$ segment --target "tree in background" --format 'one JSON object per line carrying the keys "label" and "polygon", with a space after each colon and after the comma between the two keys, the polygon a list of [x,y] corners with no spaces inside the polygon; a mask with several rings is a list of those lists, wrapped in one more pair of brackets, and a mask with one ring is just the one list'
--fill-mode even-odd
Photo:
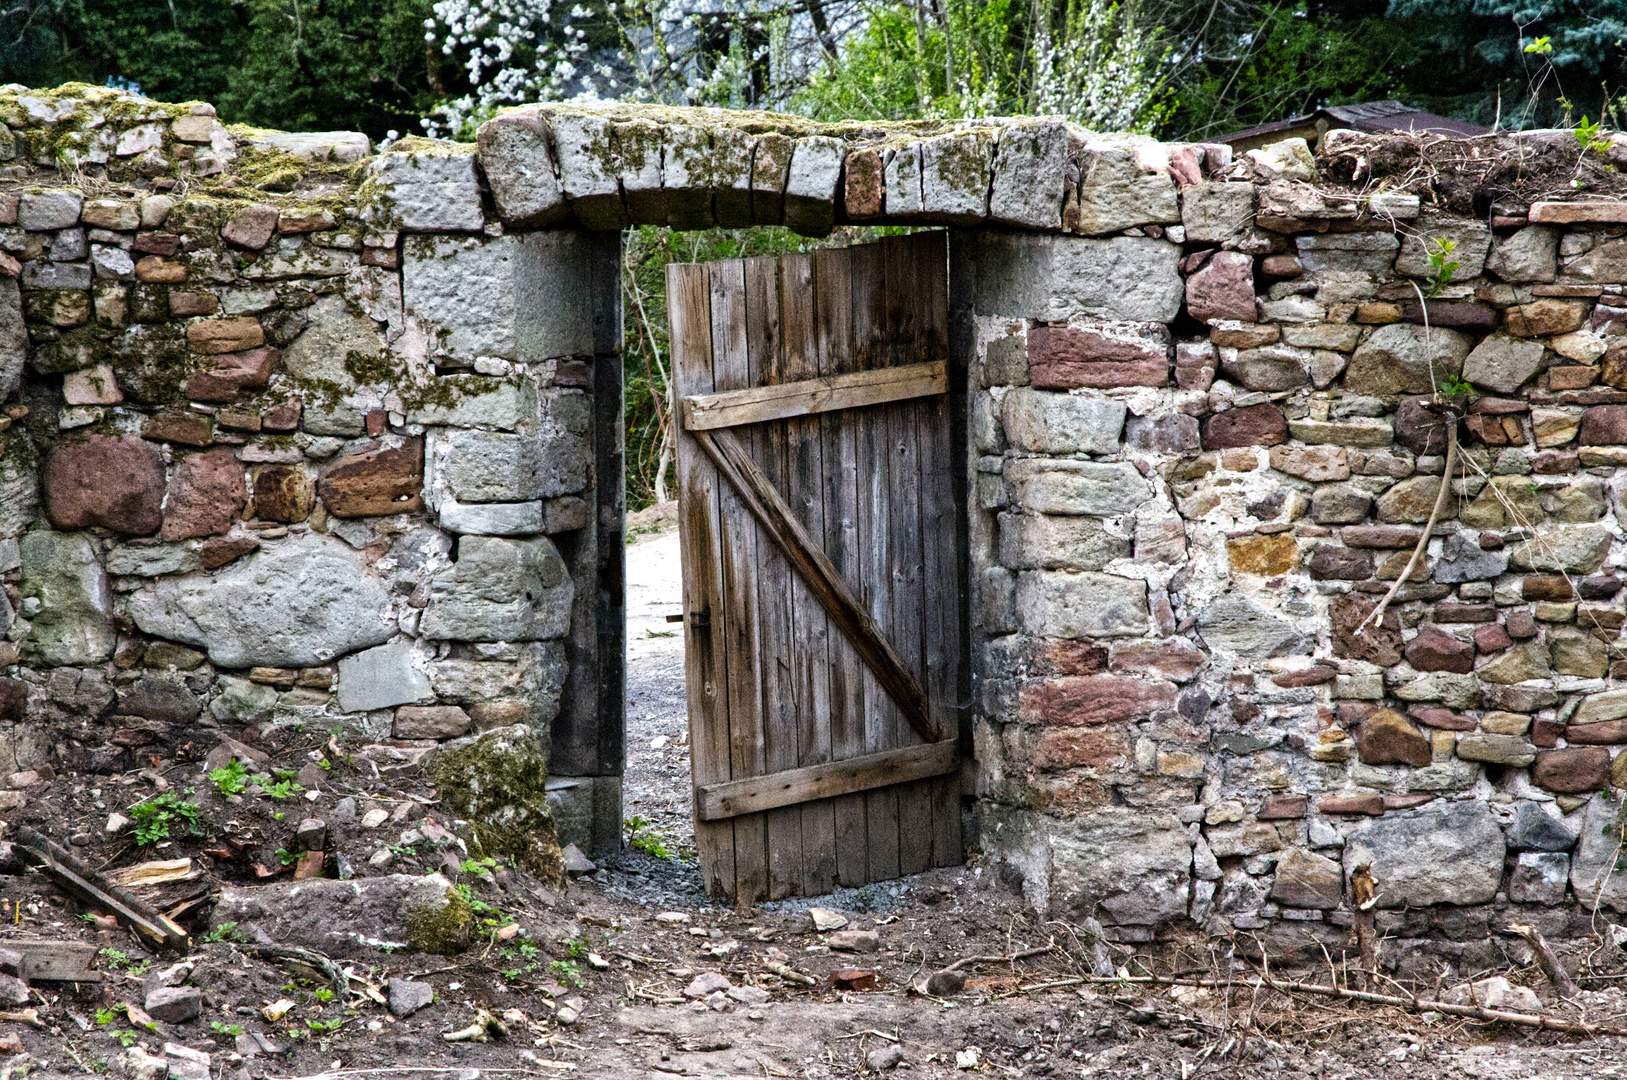
{"label": "tree in background", "polygon": [[45,87],[73,80],[134,87],[161,101],[206,100],[216,105],[225,121],[296,130],[331,129],[360,130],[379,140],[390,130],[415,131],[423,114],[443,95],[452,67],[425,45],[423,25],[430,12],[429,0],[16,0],[0,14],[0,80]]}

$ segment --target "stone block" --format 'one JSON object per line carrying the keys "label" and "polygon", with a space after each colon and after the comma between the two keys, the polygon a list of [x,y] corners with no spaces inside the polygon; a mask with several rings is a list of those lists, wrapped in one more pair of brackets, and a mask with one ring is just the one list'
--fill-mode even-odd
{"label": "stone block", "polygon": [[1070,638],[1095,638],[1133,636],[1148,632],[1150,621],[1145,582],[1093,572],[1075,573],[1035,569],[1020,574],[1017,581],[1016,610],[1019,623],[1025,631],[1043,636]]}
{"label": "stone block", "polygon": [[1552,906],[1564,903],[1571,872],[1571,860],[1569,855],[1562,852],[1536,852],[1526,851],[1519,854],[1509,879],[1508,892],[1509,900],[1515,903],[1532,903]]}
{"label": "stone block", "polygon": [[1129,512],[1144,503],[1152,495],[1148,482],[1132,464],[1125,462],[1112,463],[1068,460],[1009,459],[1005,465],[1005,477],[1021,507],[1038,513],[1107,516]]}
{"label": "stone block", "polygon": [[1067,190],[1067,175],[1074,139],[1066,123],[1060,120],[1035,118],[1017,121],[1001,129],[990,190],[989,217],[992,222],[1031,229],[1054,230],[1061,228],[1061,217]]}
{"label": "stone block", "polygon": [[43,191],[23,192],[19,197],[16,208],[16,225],[29,232],[52,231],[70,228],[79,223],[84,197],[80,191],[73,189],[48,189]]}
{"label": "stone block", "polygon": [[1255,211],[1255,189],[1253,183],[1208,182],[1185,187],[1180,191],[1181,219],[1190,243],[1222,243],[1245,233],[1253,226]]}
{"label": "stone block", "polygon": [[432,578],[430,599],[419,624],[421,635],[432,640],[485,641],[534,641],[563,637],[569,625],[573,583],[556,549],[546,537],[520,541],[463,535],[458,542],[456,564]]}
{"label": "stone block", "polygon": [[552,134],[561,190],[578,222],[586,229],[618,230],[630,224],[620,195],[618,159],[613,139],[613,124],[608,116],[587,108],[554,108],[548,112],[548,123]]}
{"label": "stone block", "polygon": [[463,708],[453,705],[421,706],[404,705],[396,711],[392,732],[396,739],[442,739],[457,738],[467,734],[471,726],[471,718]]}
{"label": "stone block", "polygon": [[19,544],[20,566],[19,592],[25,601],[31,597],[39,602],[39,611],[31,617],[29,635],[22,643],[23,652],[32,662],[49,666],[87,666],[104,662],[113,655],[116,639],[110,620],[110,598],[106,575],[87,536],[82,533],[60,533],[46,529],[24,533]]}
{"label": "stone block", "polygon": [[422,491],[424,480],[424,441],[420,438],[403,440],[399,447],[384,446],[341,456],[323,469],[318,478],[317,491],[330,514],[343,518],[366,517],[420,512],[423,508]]}
{"label": "stone block", "polygon": [[1169,379],[1169,333],[1162,324],[1109,323],[1092,326],[1038,327],[1030,331],[1027,339],[1028,381],[1038,389],[1110,388],[1129,386],[1163,386]]}
{"label": "stone block", "polygon": [[1245,389],[1273,393],[1290,390],[1303,386],[1309,381],[1307,369],[1313,357],[1307,351],[1285,345],[1273,344],[1260,347],[1237,350],[1225,349],[1221,350],[1221,373]]}
{"label": "stone block", "polygon": [[541,500],[512,503],[460,503],[450,498],[442,498],[438,511],[440,528],[451,533],[502,536],[528,535],[559,530],[545,528],[544,504]]}
{"label": "stone block", "polygon": [[1288,426],[1281,409],[1274,405],[1266,403],[1239,408],[1235,408],[1206,417],[1202,423],[1202,444],[1205,451],[1257,446],[1270,447],[1286,442],[1288,437]]}
{"label": "stone block", "polygon": [[1079,174],[1077,220],[1064,223],[1084,235],[1105,235],[1147,224],[1175,224],[1182,220],[1175,184],[1168,171],[1145,160],[1140,147],[1127,139],[1124,145],[1115,145],[1118,139],[1097,136],[1087,143],[1078,159]]}
{"label": "stone block", "polygon": [[1502,833],[1487,805],[1476,801],[1452,802],[1437,800],[1421,808],[1365,822],[1347,837],[1343,858],[1346,875],[1366,863],[1381,885],[1376,906],[1387,909],[1447,904],[1462,906],[1491,902],[1501,883],[1505,851]]}
{"label": "stone block", "polygon": [[171,541],[225,534],[240,517],[248,501],[248,496],[243,465],[227,446],[187,456],[178,463],[165,502],[161,535],[164,540]]}
{"label": "stone block", "polygon": [[1047,569],[1102,570],[1111,561],[1130,556],[1131,545],[1126,539],[1108,532],[1099,519],[1090,517],[1003,513],[999,515],[999,559],[1003,566],[1013,569]]}
{"label": "stone block", "polygon": [[1544,349],[1541,343],[1494,334],[1481,341],[1467,356],[1463,364],[1462,377],[1474,385],[1503,394],[1511,394],[1536,375],[1543,365]]}
{"label": "stone block", "polygon": [[91,435],[83,441],[63,443],[53,450],[43,471],[47,515],[54,527],[71,530],[97,526],[128,535],[150,535],[158,529],[162,519],[161,508],[165,492],[164,466],[158,451],[147,442],[130,436]]}
{"label": "stone block", "polygon": [[921,212],[924,220],[944,224],[977,224],[988,216],[990,188],[997,132],[986,127],[946,134],[923,140],[921,144]]}
{"label": "stone block", "polygon": [[1284,534],[1275,534],[1234,539],[1227,542],[1228,563],[1232,572],[1270,576],[1278,576],[1290,573],[1297,567],[1299,560],[1297,544],[1291,536]]}
{"label": "stone block", "polygon": [[844,155],[844,145],[840,140],[822,136],[814,136],[797,140],[793,149],[785,186],[784,205],[785,224],[793,231],[805,236],[825,236],[832,230],[834,218],[834,208]]}
{"label": "stone block", "polygon": [[[1175,702],[1175,687],[1169,682],[1100,674],[1032,679],[1024,683],[1018,695],[1017,714],[1025,722],[1050,726],[1098,725],[1143,719],[1160,709],[1170,708]],[[1122,755],[1123,743],[1092,747],[1073,741],[1065,745],[1054,740],[1037,748],[1040,753],[1055,755],[1062,751],[1077,759],[1078,754],[1106,751],[1113,756]]]}
{"label": "stone block", "polygon": [[1460,265],[1454,276],[1458,281],[1478,277],[1484,268],[1492,240],[1491,231],[1485,222],[1436,220],[1424,222],[1419,227],[1404,234],[1395,264],[1395,273],[1406,277],[1429,278],[1435,273],[1428,259],[1442,239],[1455,244],[1449,258]]}
{"label": "stone block", "polygon": [[979,313],[1059,322],[1075,316],[1141,322],[1168,322],[1177,316],[1185,289],[1177,268],[1181,249],[1165,240],[1125,237],[1102,239],[986,232],[979,233],[976,309]]}
{"label": "stone block", "polygon": [[595,314],[602,302],[598,285],[616,279],[615,243],[577,230],[549,230],[491,238],[416,236],[406,238],[402,271],[403,299],[408,325],[423,335],[429,354],[469,362],[483,356],[532,362],[559,357],[592,356],[598,351],[595,335]]}
{"label": "stone block", "polygon": [[1329,910],[1339,907],[1343,899],[1343,874],[1338,862],[1302,848],[1291,848],[1278,859],[1275,878],[1268,898],[1276,902],[1294,908]]}
{"label": "stone block", "polygon": [[1458,378],[1470,349],[1471,339],[1461,331],[1437,327],[1426,328],[1408,323],[1396,323],[1380,327],[1356,350],[1344,375],[1344,386],[1349,392],[1381,396],[1433,393],[1438,384]]}
{"label": "stone block", "polygon": [[569,215],[553,159],[545,116],[536,106],[526,106],[503,113],[481,125],[477,135],[479,163],[489,185],[498,214],[506,226],[519,229],[539,228],[557,223]]}
{"label": "stone block", "polygon": [[1541,751],[1530,769],[1532,782],[1547,790],[1563,794],[1581,794],[1602,789],[1608,785],[1611,760],[1611,753],[1601,745]]}
{"label": "stone block", "polygon": [[1127,410],[1124,403],[1034,390],[1029,388],[1014,388],[1003,398],[1002,415],[1005,434],[1012,447],[1020,451],[1043,454],[1072,454],[1076,453],[1111,454],[1117,452]]}
{"label": "stone block", "polygon": [[468,144],[412,138],[407,145],[376,156],[369,164],[358,198],[365,218],[376,226],[410,232],[479,232],[484,224],[479,177],[476,166],[476,147]]}
{"label": "stone block", "polygon": [[1277,617],[1247,598],[1228,592],[1211,601],[1199,615],[1198,628],[1205,642],[1213,648],[1234,654],[1242,660],[1263,660],[1270,657],[1302,654],[1309,651],[1312,641],[1290,623]]}
{"label": "stone block", "polygon": [[1189,314],[1198,321],[1234,320],[1247,323],[1257,318],[1253,278],[1253,259],[1243,253],[1222,251],[1215,254],[1198,270],[1186,278],[1185,297]]}
{"label": "stone block", "polygon": [[1619,868],[1620,838],[1617,821],[1619,802],[1595,794],[1589,800],[1582,817],[1579,840],[1572,864],[1570,882],[1578,901],[1590,910],[1596,905],[1617,912],[1627,912],[1627,870]]}
{"label": "stone block", "polygon": [[384,642],[396,632],[386,584],[363,562],[363,556],[338,539],[310,531],[263,545],[252,555],[214,573],[159,578],[129,596],[130,616],[145,633],[206,649],[215,665],[234,669],[254,666],[309,667],[326,663],[343,654]]}
{"label": "stone block", "polygon": [[1530,801],[1519,803],[1514,820],[1507,832],[1507,844],[1515,849],[1548,852],[1562,852],[1570,850],[1578,840],[1577,827],[1581,822],[1568,823],[1557,814],[1549,811],[1546,804]]}
{"label": "stone block", "polygon": [[413,648],[410,639],[399,638],[390,642],[343,657],[338,662],[338,679],[337,694],[339,706],[344,712],[365,712],[413,702],[433,696],[430,682],[424,671],[413,663]]}

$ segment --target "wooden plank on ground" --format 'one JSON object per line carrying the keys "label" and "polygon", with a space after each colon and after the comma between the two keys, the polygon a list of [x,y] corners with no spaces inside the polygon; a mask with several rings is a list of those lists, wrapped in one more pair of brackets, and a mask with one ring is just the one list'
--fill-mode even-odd
{"label": "wooden plank on ground", "polygon": [[0,938],[0,953],[8,952],[15,953],[19,959],[19,976],[29,982],[68,982],[99,983],[103,981],[103,974],[90,968],[99,951],[98,945],[64,941]]}
{"label": "wooden plank on ground", "polygon": [[[940,359],[896,367],[803,379],[727,393],[687,395],[681,399],[684,427],[693,430],[709,430],[876,405],[919,397],[941,395],[947,392],[946,364]],[[812,368],[817,366],[817,357],[787,352],[786,360]],[[786,259],[806,259],[805,254]]]}
{"label": "wooden plank on ground", "polygon": [[724,782],[697,789],[697,812],[703,820],[710,821],[801,804],[952,773],[958,766],[958,752],[954,739],[937,743],[923,744],[746,779]]}
{"label": "wooden plank on ground", "polygon": [[[680,547],[685,612],[690,615],[708,614],[704,623],[694,617],[685,619],[685,670],[693,784],[697,786],[731,779],[723,622],[717,478],[709,458],[684,431],[676,432],[675,463],[678,483]],[[709,268],[696,264],[669,264],[667,271],[673,369],[676,393],[713,388]],[[734,823],[697,820],[694,831],[708,895],[732,896],[735,890]]]}

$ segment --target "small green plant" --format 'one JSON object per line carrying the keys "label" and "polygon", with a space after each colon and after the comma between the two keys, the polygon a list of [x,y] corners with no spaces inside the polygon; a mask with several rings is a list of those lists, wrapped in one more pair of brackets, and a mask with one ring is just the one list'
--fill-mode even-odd
{"label": "small green plant", "polygon": [[[131,808],[130,815],[134,825],[134,835],[138,845],[147,846],[170,839],[172,826],[185,825],[185,832],[194,835],[202,835],[199,824],[200,810],[196,804],[186,801],[171,790],[154,796]],[[193,789],[188,788],[186,794],[191,795]]]}
{"label": "small green plant", "polygon": [[1456,398],[1468,395],[1473,391],[1472,384],[1460,378],[1452,378],[1442,381],[1439,387],[1439,396],[1447,398]]}
{"label": "small green plant", "polygon": [[1609,139],[1600,136],[1600,122],[1589,122],[1588,116],[1584,115],[1573,132],[1583,152],[1590,150],[1601,152],[1608,150],[1611,144]]}
{"label": "small green plant", "polygon": [[582,975],[580,965],[573,961],[555,960],[548,965],[548,969],[561,983],[566,983],[573,987],[580,988],[585,985],[585,980]]}
{"label": "small green plant", "polygon": [[282,848],[276,850],[275,854],[281,865],[285,867],[292,865],[298,861],[299,855]]}
{"label": "small green plant", "polygon": [[325,988],[319,988],[314,991],[315,998],[320,1002],[325,1004],[333,999],[334,993],[331,989]]}
{"label": "small green plant", "polygon": [[646,628],[644,635],[647,638],[671,638],[677,636],[677,632],[669,630],[657,630]]}
{"label": "small green plant", "polygon": [[242,1025],[232,1024],[227,1024],[220,1021],[212,1021],[210,1024],[211,1031],[218,1035],[233,1037],[243,1034],[245,1030]]}
{"label": "small green plant", "polygon": [[241,795],[249,785],[250,779],[246,769],[240,761],[234,759],[226,765],[211,771],[207,776],[208,781],[216,786],[218,792],[224,799]]}
{"label": "small green plant", "polygon": [[114,1038],[121,1044],[121,1046],[127,1049],[134,1045],[141,1038],[140,1033],[132,1029],[126,1028],[113,1031]]}
{"label": "small green plant", "polygon": [[99,1025],[110,1024],[119,1018],[124,1012],[124,1003],[120,1003],[114,1007],[96,1010],[94,1016],[95,1022]]}
{"label": "small green plant", "polygon": [[302,792],[306,789],[296,782],[297,773],[291,770],[278,770],[275,777],[269,774],[260,774],[253,777],[253,782],[261,788],[264,794],[275,800],[284,800]]}
{"label": "small green plant", "polygon": [[628,835],[628,843],[633,849],[652,857],[668,861],[676,859],[677,855],[665,842],[667,837],[639,815],[624,820],[624,826]]}
{"label": "small green plant", "polygon": [[320,1020],[306,1019],[306,1025],[313,1034],[330,1034],[339,1030],[346,1021],[342,1017],[329,1020]]}
{"label": "small green plant", "polygon": [[1547,36],[1536,38],[1524,46],[1523,52],[1529,54],[1551,56],[1554,50],[1551,42],[1551,38]]}
{"label": "small green plant", "polygon": [[138,978],[143,977],[151,967],[151,960],[141,960],[133,958],[121,950],[110,948],[103,948],[100,953],[110,969],[125,971]]}
{"label": "small green plant", "polygon": [[1461,264],[1450,259],[1456,245],[1455,241],[1437,237],[1431,242],[1432,252],[1426,245],[1426,258],[1431,269],[1431,275],[1428,288],[1425,293],[1425,299],[1436,297],[1452,279]]}
{"label": "small green plant", "polygon": [[215,926],[204,936],[203,941],[207,943],[219,943],[229,941],[248,941],[247,935],[237,929],[238,924],[234,921],[228,921]]}
{"label": "small green plant", "polygon": [[482,875],[498,868],[499,864],[497,859],[492,856],[479,859],[465,859],[460,866],[460,872],[477,875]]}
{"label": "small green plant", "polygon": [[587,940],[580,938],[570,940],[567,944],[567,948],[572,959],[578,960],[587,956],[591,949],[590,945]]}

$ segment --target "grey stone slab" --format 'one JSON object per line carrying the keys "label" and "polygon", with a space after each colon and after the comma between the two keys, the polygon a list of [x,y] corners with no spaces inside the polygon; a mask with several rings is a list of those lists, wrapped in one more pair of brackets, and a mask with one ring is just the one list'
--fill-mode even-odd
{"label": "grey stone slab", "polygon": [[355,650],[383,643],[396,632],[386,583],[366,566],[363,555],[336,538],[310,532],[263,544],[255,553],[214,574],[193,574],[162,578],[130,595],[129,610],[137,625],[147,633],[206,649],[212,662],[224,668],[316,666]]}
{"label": "grey stone slab", "polygon": [[1347,878],[1357,866],[1370,865],[1373,876],[1381,883],[1376,905],[1387,909],[1445,904],[1464,906],[1491,902],[1502,882],[1505,848],[1502,832],[1489,808],[1479,801],[1436,801],[1418,809],[1365,822],[1347,837],[1343,858]]}
{"label": "grey stone slab", "polygon": [[459,539],[457,563],[432,579],[432,594],[419,625],[420,633],[428,639],[485,642],[546,640],[561,637],[567,632],[574,586],[553,544],[545,537],[521,541],[467,535]]}
{"label": "grey stone slab", "polygon": [[594,314],[601,304],[593,283],[602,279],[601,263],[615,254],[590,236],[574,230],[555,230],[488,238],[410,236],[404,244],[403,299],[408,321],[424,335],[430,355],[472,361],[482,356],[533,362],[558,357],[594,355]]}
{"label": "grey stone slab", "polygon": [[1051,119],[1028,119],[1014,122],[1001,130],[995,160],[988,216],[992,222],[1026,228],[1054,230],[1060,228],[1064,199],[1066,195],[1069,156],[1079,137],[1066,121]]}
{"label": "grey stone slab", "polygon": [[369,361],[376,360],[384,351],[385,343],[373,321],[339,295],[328,295],[320,298],[306,310],[306,327],[282,353],[282,367],[296,378],[334,383],[346,391],[369,380],[357,377],[367,371]]}
{"label": "grey stone slab", "polygon": [[406,415],[409,423],[512,431],[523,426],[535,424],[538,418],[538,401],[535,381],[527,377],[490,377],[474,375],[455,375],[440,378],[433,395],[408,406]]}
{"label": "grey stone slab", "polygon": [[553,136],[561,189],[578,221],[587,229],[619,229],[630,223],[620,196],[617,158],[613,142],[613,124],[607,116],[584,109],[550,109],[548,121]]}
{"label": "grey stone slab", "polygon": [[46,529],[24,533],[20,543],[20,596],[39,600],[40,610],[32,616],[29,637],[22,643],[25,653],[46,666],[84,666],[104,662],[112,656],[117,637],[110,622],[110,595],[106,576],[87,534],[58,532]]}
{"label": "grey stone slab", "polygon": [[439,508],[439,525],[450,533],[503,536],[530,535],[551,531],[545,528],[544,504],[541,500],[515,503],[459,503],[453,500],[444,500]]}
{"label": "grey stone slab", "polygon": [[479,232],[484,224],[479,177],[476,170],[475,147],[466,144],[413,139],[409,149],[396,150],[379,155],[369,164],[367,178],[357,196],[366,218],[380,228],[393,228],[409,232]]}
{"label": "grey stone slab", "polygon": [[1064,459],[1009,459],[1005,467],[1005,478],[1014,491],[1016,501],[1026,509],[1039,513],[1108,516],[1130,512],[1151,497],[1151,489],[1145,477],[1129,462],[1095,462]]}
{"label": "grey stone slab", "polygon": [[1134,636],[1148,632],[1149,618],[1145,583],[1139,580],[1092,572],[1077,573],[1037,570],[1018,574],[1016,593],[1016,613],[1020,628],[1031,634],[1068,638],[1099,638]]}
{"label": "grey stone slab", "polygon": [[840,140],[821,135],[796,140],[786,181],[784,211],[786,225],[795,232],[807,236],[823,236],[831,231],[846,145]]}
{"label": "grey stone slab", "polygon": [[982,222],[989,214],[990,187],[998,132],[992,129],[980,128],[937,136],[921,142],[921,208],[924,219],[933,223],[970,225]]}
{"label": "grey stone slab", "polygon": [[362,712],[415,702],[433,696],[428,676],[413,663],[413,648],[410,640],[401,638],[339,659],[337,695],[340,708],[346,712]]}
{"label": "grey stone slab", "polygon": [[1273,657],[1306,653],[1314,643],[1293,625],[1245,597],[1227,592],[1210,602],[1199,616],[1198,627],[1205,643],[1213,648],[1232,653],[1244,660],[1262,660]]}
{"label": "grey stone slab", "polygon": [[1246,233],[1253,227],[1256,203],[1255,186],[1251,183],[1208,182],[1189,186],[1180,192],[1181,218],[1189,242],[1220,243]]}
{"label": "grey stone slab", "polygon": [[1001,406],[1005,434],[1012,447],[1023,452],[1047,454],[1071,454],[1076,453],[1111,454],[1117,452],[1128,409],[1122,402],[1043,391],[1020,387],[1008,391]]}
{"label": "grey stone slab", "polygon": [[983,314],[1061,322],[1076,315],[1144,322],[1169,322],[1179,313],[1185,286],[1177,270],[1181,248],[1164,240],[1128,237],[1104,239],[988,232],[978,237],[976,311]]}
{"label": "grey stone slab", "polygon": [[1175,184],[1167,171],[1149,167],[1144,164],[1134,145],[1116,145],[1094,142],[1087,145],[1079,160],[1078,221],[1075,230],[1086,235],[1104,235],[1147,224],[1176,224],[1182,220]]}
{"label": "grey stone slab", "polygon": [[28,353],[28,340],[19,285],[15,277],[0,277],[0,402],[4,402],[19,390]]}

